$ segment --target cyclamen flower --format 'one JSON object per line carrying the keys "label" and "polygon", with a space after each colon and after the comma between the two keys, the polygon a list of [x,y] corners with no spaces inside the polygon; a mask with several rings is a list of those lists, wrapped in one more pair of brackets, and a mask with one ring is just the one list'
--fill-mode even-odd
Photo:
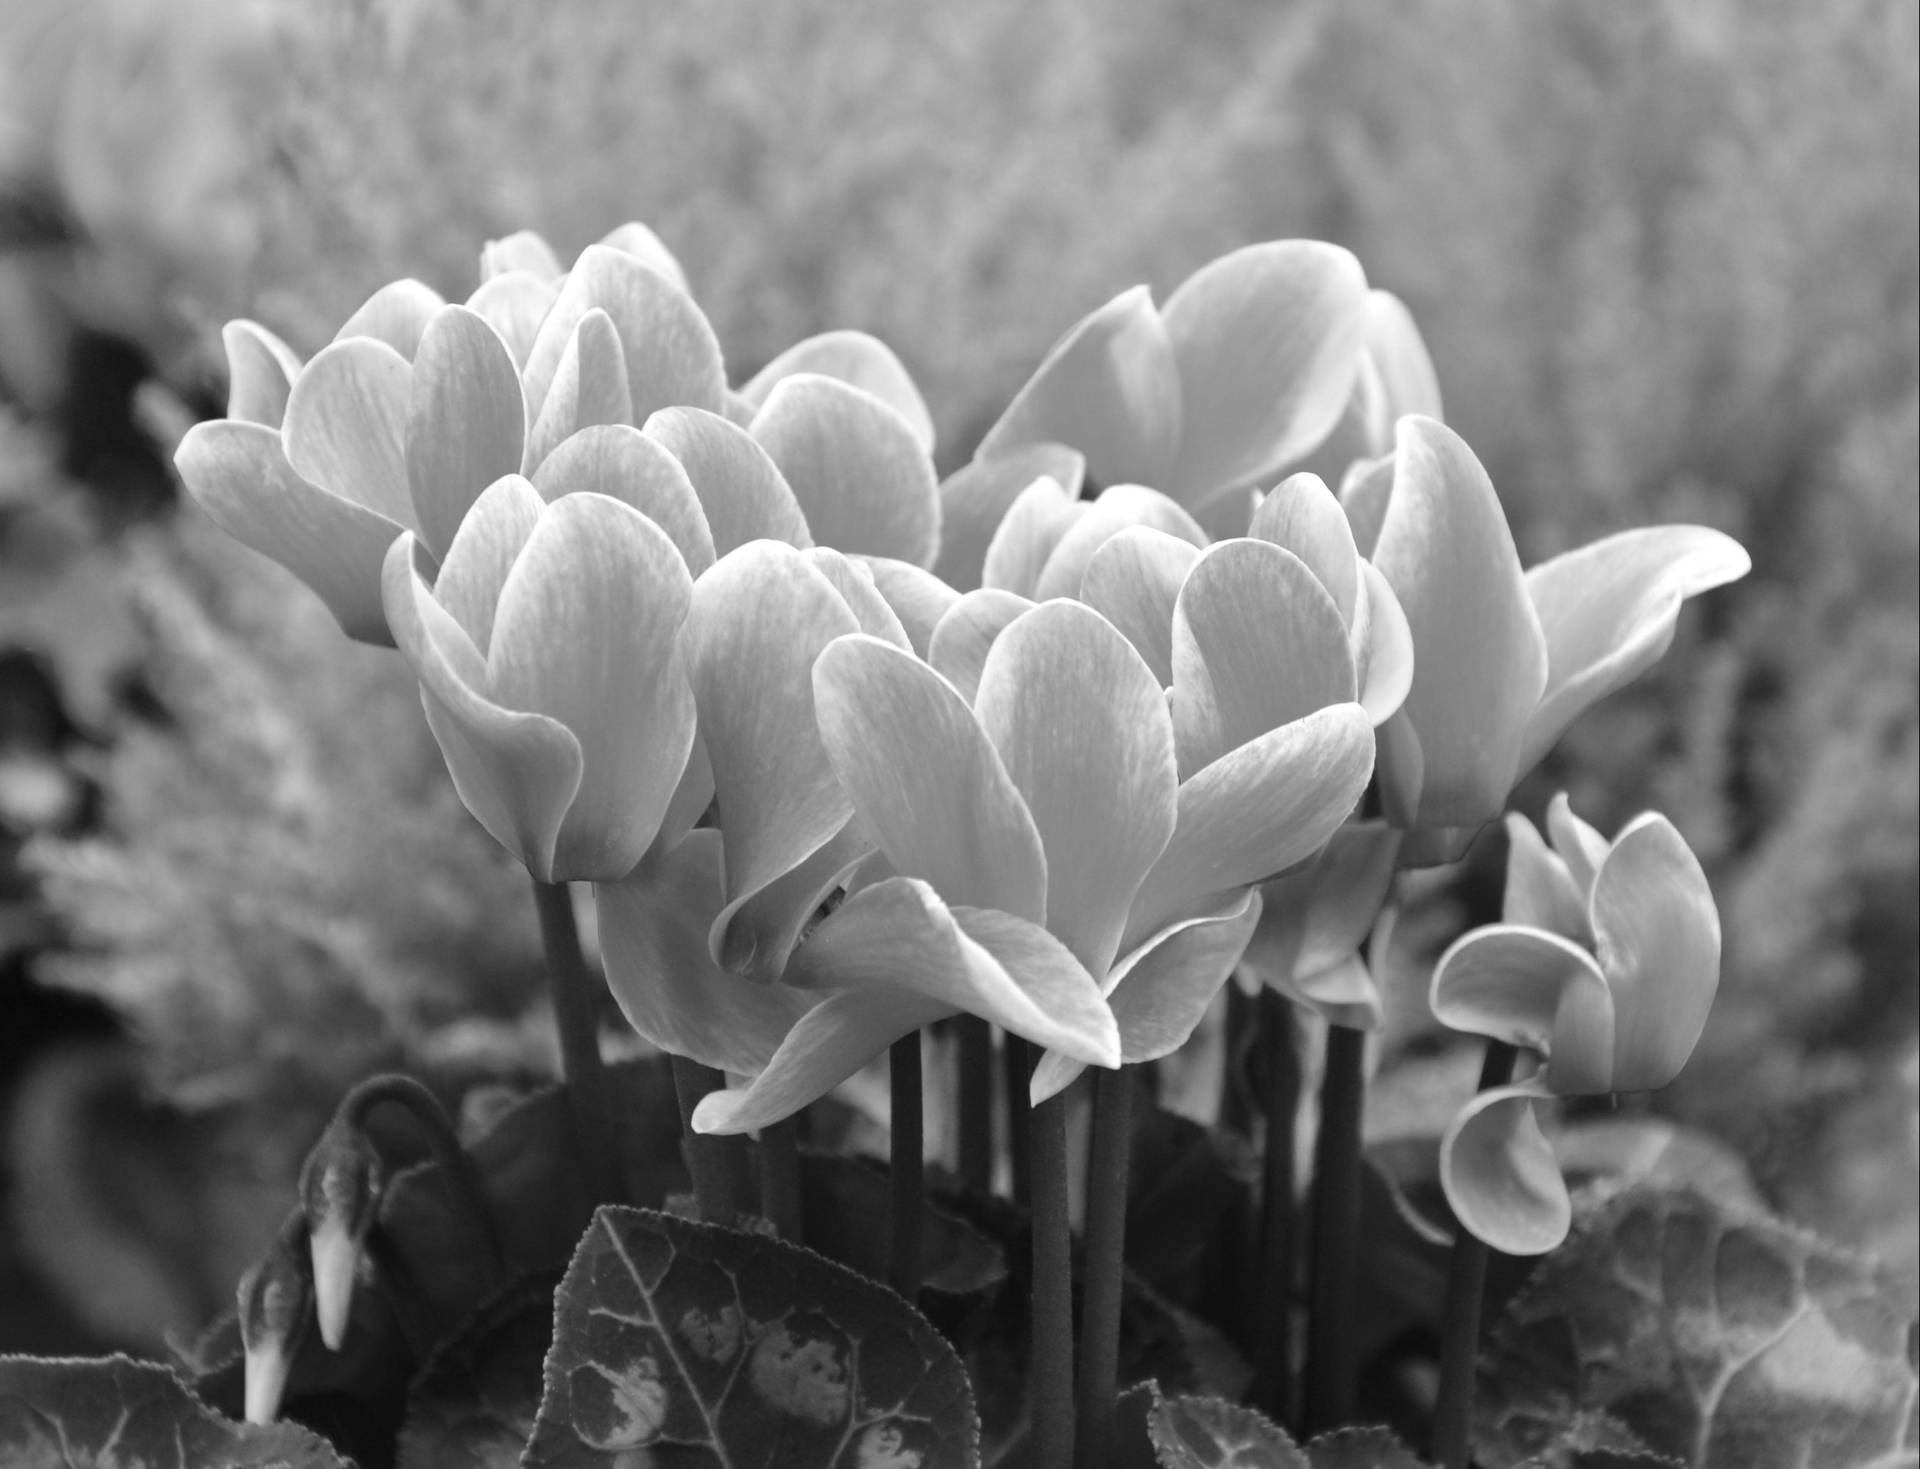
{"label": "cyclamen flower", "polygon": [[1541,1070],[1521,1083],[1482,1091],[1455,1117],[1441,1140],[1441,1180],[1457,1216],[1472,1233],[1509,1254],[1542,1254],[1566,1237],[1571,1205],[1551,1147],[1538,1127],[1532,1108],[1544,1097],[1660,1089],[1669,1083],[1688,1059],[1702,1032],[1718,984],[1722,934],[1711,890],[1696,858],[1666,817],[1649,812],[1628,823],[1611,843],[1572,814],[1563,794],[1549,808],[1550,849],[1523,816],[1508,816],[1511,848],[1503,922],[1465,934],[1443,954],[1432,978],[1431,1005],[1441,1023],[1540,1053]]}

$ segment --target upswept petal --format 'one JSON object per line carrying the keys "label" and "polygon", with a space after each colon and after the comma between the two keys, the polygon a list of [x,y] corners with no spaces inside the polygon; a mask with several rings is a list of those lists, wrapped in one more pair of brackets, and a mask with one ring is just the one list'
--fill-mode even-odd
{"label": "upswept petal", "polygon": [[1420,826],[1470,826],[1498,817],[1517,776],[1526,729],[1547,677],[1546,642],[1523,578],[1510,530],[1487,473],[1458,434],[1429,418],[1405,417],[1397,425],[1395,480],[1373,559],[1399,598],[1412,630],[1416,660],[1404,710],[1419,734],[1426,770],[1417,819]]}
{"label": "upswept petal", "polygon": [[1328,1023],[1370,1033],[1380,1032],[1384,1022],[1382,997],[1366,960],[1355,952],[1320,969],[1300,972],[1290,984],[1278,987],[1281,993],[1312,1010]]}
{"label": "upswept petal", "polygon": [[487,320],[499,333],[510,349],[517,367],[524,369],[541,325],[559,294],[559,284],[553,280],[540,278],[524,270],[514,270],[488,279],[467,298],[467,306]]}
{"label": "upswept petal", "polygon": [[417,525],[410,496],[404,444],[412,370],[407,360],[384,342],[354,336],[327,346],[308,363],[290,391],[282,432],[287,461],[301,477],[410,529]]}
{"label": "upswept petal", "polygon": [[1548,669],[1545,689],[1527,725],[1519,766],[1521,774],[1531,769],[1582,711],[1645,672],[1671,645],[1681,604],[1690,597],[1744,577],[1752,566],[1747,551],[1731,538],[1707,527],[1684,525],[1639,528],[1613,535],[1544,562],[1527,573],[1524,583],[1545,635]]}
{"label": "upswept petal", "polygon": [[1539,1127],[1533,1108],[1545,1093],[1530,1082],[1478,1092],[1455,1116],[1441,1138],[1439,1171],[1443,1190],[1460,1224],[1475,1237],[1506,1254],[1529,1256],[1547,1253],[1564,1241],[1571,1225],[1571,1203],[1554,1151]]}
{"label": "upswept petal", "polygon": [[1179,504],[1157,491],[1138,485],[1113,485],[1106,489],[1064,528],[1040,572],[1031,595],[1039,602],[1058,597],[1080,598],[1085,568],[1098,549],[1120,531],[1138,525],[1166,532],[1200,549],[1208,544],[1205,532]]}
{"label": "upswept petal", "polygon": [[228,419],[278,428],[282,426],[290,388],[302,368],[298,357],[276,334],[252,320],[238,319],[226,323],[221,332],[229,374]]}
{"label": "upswept petal", "polygon": [[1630,822],[1615,841],[1595,880],[1591,906],[1598,954],[1619,1014],[1612,1087],[1618,1090],[1653,1089],[1667,1085],[1687,1061],[1703,1030],[1718,984],[1721,949],[1720,921],[1705,874],[1681,835],[1664,816],[1651,812]]}
{"label": "upswept petal", "polygon": [[1151,527],[1137,526],[1120,531],[1104,542],[1086,564],[1079,597],[1113,623],[1141,654],[1163,688],[1173,683],[1172,647],[1174,610],[1180,588],[1201,552],[1194,544]]}
{"label": "upswept petal", "polygon": [[536,489],[518,474],[503,477],[481,493],[456,532],[433,583],[433,597],[467,635],[483,660],[490,646],[498,601],[509,573],[539,520],[544,505]]}
{"label": "upswept petal", "polygon": [[1399,833],[1383,820],[1349,822],[1339,827],[1312,861],[1262,885],[1263,907],[1259,923],[1247,946],[1243,962],[1271,987],[1285,991],[1300,978],[1331,969],[1354,955],[1366,940],[1388,897],[1400,843]]}
{"label": "upswept petal", "polygon": [[637,221],[629,221],[610,232],[599,242],[602,246],[620,251],[637,259],[643,264],[657,271],[682,291],[691,294],[691,287],[678,259],[651,228]]}
{"label": "upswept petal", "polygon": [[1381,528],[1391,499],[1395,477],[1395,456],[1390,452],[1376,459],[1357,461],[1348,467],[1340,483],[1339,498],[1353,531],[1357,549],[1362,556],[1370,559],[1374,557]]}
{"label": "upswept petal", "polygon": [[900,621],[914,652],[923,659],[927,658],[933,629],[959,599],[959,593],[931,572],[919,566],[891,558],[869,556],[858,558],[872,574],[875,588]]}
{"label": "upswept petal", "polygon": [[436,312],[423,330],[414,359],[405,429],[404,449],[410,496],[423,540],[436,555],[445,555],[463,518],[479,494],[501,476],[520,472],[527,419],[519,374],[507,345],[488,322],[466,306],[448,305]]}
{"label": "upswept petal", "polygon": [[873,840],[859,820],[853,818],[801,862],[761,887],[729,901],[712,923],[708,935],[709,952],[722,968],[752,981],[771,984],[783,980],[789,958],[832,893],[854,880],[857,869],[874,855]]}
{"label": "upswept petal", "polygon": [[392,645],[381,600],[381,568],[387,549],[405,527],[306,480],[287,463],[279,431],[257,423],[215,420],[191,426],[176,452],[174,461],[189,492],[211,519],[236,540],[285,566],[321,598],[348,636],[364,642]]}
{"label": "upswept petal", "polygon": [[1059,482],[1044,476],[1031,482],[1015,499],[990,539],[982,563],[982,585],[1031,599],[1045,564],[1067,529],[1088,510],[1086,504],[1071,496]]}
{"label": "upswept petal", "polygon": [[1379,370],[1368,351],[1361,354],[1351,393],[1332,429],[1318,445],[1291,466],[1296,471],[1313,473],[1330,484],[1339,484],[1355,462],[1374,458],[1391,450],[1393,430],[1385,386]]}
{"label": "upswept petal", "polygon": [[895,409],[909,425],[922,448],[930,455],[935,448],[935,430],[931,414],[910,373],[891,348],[875,336],[856,330],[833,330],[807,338],[779,354],[738,391],[757,411],[780,381],[802,373],[824,375],[863,390]]}
{"label": "upswept petal", "polygon": [[553,880],[615,880],[629,873],[651,844],[686,763],[694,735],[695,711],[680,652],[680,634],[693,584],[679,550],[655,524],[619,500],[584,492],[548,504],[502,589],[487,661],[491,692],[501,705],[548,714],[574,732],[584,756],[584,778],[559,836]]}
{"label": "upswept petal", "polygon": [[1613,1065],[1616,1006],[1600,965],[1579,945],[1544,930],[1511,924],[1486,925],[1460,937],[1442,954],[1433,974],[1429,1000],[1436,1019],[1451,1028],[1535,1050],[1549,1056],[1547,1071],[1554,1091],[1566,1094],[1588,1094],[1609,1091]]}
{"label": "upswept petal", "polygon": [[1505,817],[1509,848],[1501,922],[1542,929],[1576,943],[1591,944],[1592,938],[1586,893],[1576,883],[1565,860],[1549,848],[1531,822],[1515,811]]}
{"label": "upswept petal", "polygon": [[532,475],[532,484],[550,504],[577,493],[596,493],[625,503],[653,522],[674,543],[691,575],[698,576],[715,562],[713,542],[698,494],[680,462],[664,447],[628,424],[601,424],[584,428],[559,444]]}
{"label": "upswept petal", "polygon": [[1182,382],[1167,327],[1144,285],[1127,290],[1080,321],[1057,342],[981,442],[975,458],[989,458],[1025,444],[1047,442],[1069,445],[1085,454],[1088,474],[1100,485],[1123,483],[1165,484],[1182,437]]}
{"label": "upswept petal", "polygon": [[582,429],[592,426],[629,423],[632,399],[623,346],[608,314],[596,307],[581,317],[563,352],[547,397],[525,439],[523,473],[533,474],[560,443]]}
{"label": "upswept petal", "polygon": [[816,541],[845,551],[890,556],[922,566],[931,565],[938,547],[940,502],[933,464],[910,423],[897,410],[870,393],[830,377],[807,372],[781,379],[773,388],[752,422],[751,435],[769,453],[792,489]]}
{"label": "upswept petal", "polygon": [[1169,298],[1161,315],[1178,368],[1184,412],[1177,462],[1165,485],[1183,504],[1197,505],[1212,495],[1259,479],[1310,450],[1334,427],[1351,393],[1363,347],[1366,294],[1365,274],[1350,251],[1320,241],[1288,240],[1248,246],[1216,259],[1195,272]]}
{"label": "upswept petal", "polygon": [[936,625],[928,645],[926,661],[955,687],[967,703],[973,704],[987,657],[995,640],[1009,624],[1036,605],[1027,598],[996,589],[979,589],[962,595]]}
{"label": "upswept petal", "polygon": [[408,278],[395,281],[381,287],[351,315],[335,334],[335,344],[357,337],[370,338],[385,343],[407,360],[412,360],[427,322],[446,303],[437,291],[417,280]]}
{"label": "upswept petal", "polygon": [[1609,851],[1610,843],[1600,831],[1573,812],[1565,791],[1558,793],[1550,800],[1547,813],[1547,832],[1554,850],[1566,864],[1583,907],[1590,902],[1596,876]]}
{"label": "upswept petal", "polygon": [[898,872],[927,880],[948,902],[1007,911],[1035,923],[1045,922],[1047,869],[1039,832],[993,745],[953,686],[910,653],[866,634],[838,638],[821,653],[813,668],[815,706],[821,737],[842,787]]}
{"label": "upswept petal", "polygon": [[1415,668],[1415,651],[1411,627],[1391,585],[1372,563],[1361,561],[1360,613],[1351,631],[1364,642],[1355,649],[1356,670],[1361,674],[1361,701],[1377,728],[1400,711],[1410,690]]}
{"label": "upswept petal", "polygon": [[695,735],[684,766],[662,819],[651,851],[661,851],[680,841],[701,819],[714,801],[715,787],[710,760],[696,719]]}
{"label": "upswept petal", "polygon": [[545,238],[533,230],[523,229],[484,243],[480,257],[480,271],[483,282],[490,281],[510,272],[525,272],[542,281],[555,281],[564,273],[561,261]]}
{"label": "upswept petal", "polygon": [[815,546],[804,553],[809,562],[825,576],[853,612],[860,631],[882,639],[903,650],[911,650],[911,640],[902,621],[879,590],[874,573],[866,558],[857,560],[830,547]]}
{"label": "upswept petal", "polygon": [[1358,692],[1346,626],[1325,587],[1300,558],[1270,542],[1244,539],[1221,542],[1204,551],[1191,569],[1176,600],[1172,629],[1173,713],[1182,776],[1188,776],[1258,736],[1327,706],[1354,701]]}
{"label": "upswept petal", "polygon": [[1078,451],[1052,442],[1020,445],[988,458],[977,458],[941,482],[941,545],[933,571],[955,589],[966,593],[982,585],[986,551],[1013,502],[1024,489],[1042,477],[1051,478],[1063,487],[1069,499],[1077,499],[1084,479],[1085,457]]}
{"label": "upswept petal", "polygon": [[1365,320],[1366,351],[1382,385],[1386,421],[1389,426],[1404,414],[1415,414],[1444,421],[1443,403],[1438,376],[1423,337],[1410,311],[1399,297],[1380,288],[1368,291]]}
{"label": "upswept petal", "polygon": [[1377,766],[1382,812],[1393,825],[1417,837],[1419,833],[1414,830],[1425,773],[1424,757],[1418,734],[1403,706],[1377,726]]}
{"label": "upswept petal", "polygon": [[784,477],[765,450],[743,428],[720,415],[701,408],[671,407],[655,411],[642,428],[647,437],[660,443],[679,460],[698,497],[709,526],[716,556],[722,556],[757,538],[776,540],[804,549],[814,545],[806,519]]}
{"label": "upswept petal", "polygon": [[1360,595],[1360,559],[1349,522],[1338,500],[1317,475],[1302,473],[1289,476],[1259,502],[1247,530],[1247,537],[1276,544],[1297,556],[1320,580],[1349,626],[1355,621]]}

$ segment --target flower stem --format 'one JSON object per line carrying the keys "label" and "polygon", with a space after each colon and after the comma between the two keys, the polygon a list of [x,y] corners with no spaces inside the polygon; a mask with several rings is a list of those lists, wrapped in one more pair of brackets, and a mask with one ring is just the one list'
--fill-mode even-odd
{"label": "flower stem", "polygon": [[1354,1307],[1357,1284],[1361,1167],[1361,1122],[1364,1088],[1365,1032],[1336,1024],[1328,1027],[1325,1074],[1321,1094],[1321,1122],[1315,1150],[1312,1234],[1312,1267],[1306,1390],[1302,1428],[1309,1434],[1351,1422],[1357,1398],[1358,1348]]}
{"label": "flower stem", "polygon": [[551,884],[534,880],[534,891],[545,951],[550,993],[560,1044],[563,1079],[582,1171],[592,1204],[624,1201],[610,1088],[599,1048],[594,1002],[600,983],[587,965],[581,946],[570,891],[565,883]]}
{"label": "flower stem", "polygon": [[682,1145],[693,1186],[696,1210],[701,1221],[728,1226],[735,1224],[744,1192],[742,1184],[747,1169],[743,1137],[695,1133],[692,1126],[692,1115],[702,1097],[725,1086],[720,1072],[683,1056],[672,1056],[672,1069],[683,1129]]}
{"label": "flower stem", "polygon": [[888,1051],[891,1100],[888,1284],[910,1303],[917,1298],[921,1275],[924,1157],[921,1034],[918,1028],[893,1043]]}
{"label": "flower stem", "polygon": [[[1460,1225],[1451,1252],[1443,1318],[1441,1370],[1429,1456],[1444,1469],[1468,1469],[1476,1367],[1490,1247]],[[1489,1041],[1480,1071],[1479,1091],[1507,1084],[1513,1076],[1518,1048],[1500,1041]]]}
{"label": "flower stem", "polygon": [[1003,1085],[1009,1144],[1010,1170],[1010,1196],[1013,1202],[1024,1207],[1031,1203],[1031,1128],[1029,1120],[1029,1087],[1032,1070],[1032,1058],[1024,1038],[1006,1032],[1003,1036]]}
{"label": "flower stem", "polygon": [[798,1145],[799,1119],[797,1114],[761,1129],[759,1144],[760,1213],[773,1225],[779,1237],[797,1244],[804,1243],[803,1181]]}
{"label": "flower stem", "polygon": [[988,1021],[965,1013],[957,1018],[959,1042],[958,1087],[958,1160],[960,1177],[969,1189],[984,1195],[991,1189],[993,1161],[992,1039]]}
{"label": "flower stem", "polygon": [[1026,1111],[1031,1134],[1032,1257],[1032,1370],[1030,1400],[1035,1469],[1072,1469],[1075,1442],[1074,1361],[1066,1097],[1061,1093]]}
{"label": "flower stem", "polygon": [[1089,1163],[1083,1299],[1078,1378],[1078,1452],[1080,1469],[1106,1469],[1118,1451],[1118,1359],[1129,1166],[1132,1136],[1131,1115],[1135,1075],[1132,1067],[1096,1071],[1092,1143]]}
{"label": "flower stem", "polygon": [[1295,1160],[1295,1125],[1300,1089],[1300,1068],[1291,1002],[1276,992],[1264,989],[1260,997],[1264,1083],[1265,1132],[1258,1295],[1254,1333],[1255,1401],[1276,1421],[1286,1426],[1292,1419],[1293,1373],[1291,1334],[1291,1300],[1296,1248],[1294,1196]]}

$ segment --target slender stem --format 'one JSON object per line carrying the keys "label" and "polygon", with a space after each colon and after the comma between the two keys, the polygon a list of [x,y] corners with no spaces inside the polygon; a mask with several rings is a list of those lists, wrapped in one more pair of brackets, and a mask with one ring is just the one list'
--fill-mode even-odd
{"label": "slender stem", "polygon": [[1003,1035],[1003,1084],[1008,1133],[1011,1182],[1010,1198],[1023,1207],[1031,1204],[1031,1129],[1029,1123],[1029,1087],[1033,1063],[1029,1047],[1023,1038],[1008,1033]]}
{"label": "slender stem", "polygon": [[960,1177],[969,1189],[985,1195],[991,1188],[993,1160],[992,1039],[988,1021],[964,1014],[957,1019],[959,1039],[958,1118],[958,1160]]}
{"label": "slender stem", "polygon": [[562,1071],[583,1176],[593,1204],[624,1201],[610,1089],[598,1044],[595,998],[601,983],[587,965],[581,946],[568,885],[534,882],[534,891],[546,956],[549,987],[560,1043]]}
{"label": "slender stem", "polygon": [[695,1133],[692,1126],[692,1115],[702,1097],[725,1086],[721,1072],[678,1055],[672,1057],[672,1069],[683,1129],[682,1147],[693,1185],[696,1210],[702,1221],[729,1226],[735,1223],[743,1194],[740,1183],[744,1167],[744,1140],[739,1137]]}
{"label": "slender stem", "polygon": [[1309,1341],[1303,1427],[1308,1434],[1343,1425],[1352,1420],[1357,1396],[1358,1350],[1354,1306],[1357,1284],[1365,1034],[1348,1026],[1330,1025],[1326,1044],[1326,1070],[1321,1093],[1321,1123],[1315,1151]]}
{"label": "slender stem", "polygon": [[1118,1361],[1129,1165],[1132,1139],[1131,1113],[1135,1076],[1133,1067],[1096,1071],[1092,1141],[1089,1161],[1083,1297],[1078,1378],[1078,1462],[1081,1469],[1108,1469],[1118,1451]]}
{"label": "slender stem", "polygon": [[804,1243],[803,1187],[800,1155],[798,1150],[799,1118],[797,1114],[761,1129],[759,1147],[760,1212],[774,1227],[779,1236],[794,1243]]}
{"label": "slender stem", "polygon": [[504,1260],[493,1221],[491,1206],[477,1165],[458,1140],[453,1122],[435,1094],[417,1079],[396,1073],[376,1076],[357,1083],[343,1098],[336,1111],[334,1124],[365,1134],[369,1114],[385,1104],[403,1109],[418,1125],[435,1162],[476,1226],[476,1236],[482,1240],[495,1275],[504,1270]]}
{"label": "slender stem", "polygon": [[1063,1093],[1026,1110],[1031,1136],[1032,1253],[1033,1258],[1031,1414],[1035,1469],[1072,1469],[1075,1439],[1072,1294],[1066,1099]]}
{"label": "slender stem", "polygon": [[921,1237],[924,1188],[924,1159],[921,1036],[918,1029],[892,1043],[889,1052],[891,1102],[888,1284],[910,1303],[917,1298],[921,1275]]}
{"label": "slender stem", "polygon": [[1249,1038],[1257,1027],[1257,1012],[1251,1000],[1236,983],[1228,986],[1225,1033],[1223,1041],[1223,1058],[1216,1124],[1223,1130],[1249,1139],[1252,1134],[1251,1120],[1244,1080],[1244,1067]]}
{"label": "slender stem", "polygon": [[[1444,1469],[1466,1469],[1470,1461],[1470,1437],[1474,1403],[1475,1373],[1481,1329],[1489,1247],[1462,1226],[1458,1227],[1450,1259],[1443,1320],[1441,1370],[1429,1456]],[[1479,1080],[1479,1091],[1507,1084],[1512,1078],[1518,1052],[1513,1045],[1489,1040]]]}
{"label": "slender stem", "polygon": [[1300,1068],[1291,1001],[1267,989],[1260,996],[1264,1082],[1265,1143],[1262,1192],[1260,1259],[1255,1327],[1252,1336],[1256,1372],[1255,1401],[1277,1422],[1287,1425],[1292,1419],[1293,1371],[1291,1344],[1291,1299],[1295,1259],[1295,1125],[1300,1089]]}

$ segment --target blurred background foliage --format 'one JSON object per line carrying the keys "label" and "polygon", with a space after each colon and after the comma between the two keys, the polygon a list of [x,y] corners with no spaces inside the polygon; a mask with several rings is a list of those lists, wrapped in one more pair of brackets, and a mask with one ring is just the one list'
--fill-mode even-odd
{"label": "blurred background foliage", "polygon": [[[1296,235],[1338,240],[1413,308],[1437,360],[1450,418],[1487,463],[1528,561],[1644,521],[1697,520],[1731,531],[1753,551],[1754,576],[1693,605],[1662,668],[1585,718],[1519,799],[1535,815],[1555,788],[1606,830],[1649,805],[1668,811],[1710,867],[1728,935],[1723,989],[1701,1052],[1658,1108],[1729,1138],[1790,1216],[1915,1264],[1920,760],[1920,21],[1906,0],[1290,0],[981,0],[965,6],[735,0],[310,0],[269,12],[241,62],[183,100],[240,119],[254,151],[207,214],[211,272],[178,227],[80,231],[94,262],[131,250],[175,309],[92,321],[139,343],[176,395],[143,411],[157,435],[216,371],[218,319],[248,313],[312,351],[378,283],[407,274],[464,297],[482,240],[532,225],[568,254],[629,217],[649,222],[682,258],[740,380],[790,342],[824,327],[864,327],[899,350],[934,408],[943,471],[956,467],[1059,331],[1122,288],[1144,280],[1162,297],[1197,265],[1247,241]],[[11,1198],[41,1279],[45,1171],[86,1150],[63,1127],[103,1096],[166,1099],[168,1127],[225,1139],[185,1188],[261,1197],[130,1335],[215,1301],[278,1216],[271,1203],[340,1087],[376,1065],[403,1063],[455,1081],[541,1067],[531,916],[516,874],[457,809],[396,660],[346,644],[294,583],[181,512],[99,542],[111,516],[77,511],[50,413],[0,356],[14,406],[0,423],[0,639],[44,652],[75,723],[39,739],[87,797],[54,819],[7,816],[25,873],[10,877],[8,997],[34,980],[100,999],[140,1040],[137,1067],[54,1070],[11,1042]],[[1408,932],[1433,949],[1496,904],[1501,843],[1494,837]],[[82,319],[106,300],[51,245],[5,256],[12,275]],[[92,1181],[124,1250],[143,1223],[113,1174]],[[1407,1021],[1388,1036],[1388,1060],[1437,1045]],[[95,15],[152,13],[152,0],[97,0]],[[58,202],[63,163],[38,164]]]}

